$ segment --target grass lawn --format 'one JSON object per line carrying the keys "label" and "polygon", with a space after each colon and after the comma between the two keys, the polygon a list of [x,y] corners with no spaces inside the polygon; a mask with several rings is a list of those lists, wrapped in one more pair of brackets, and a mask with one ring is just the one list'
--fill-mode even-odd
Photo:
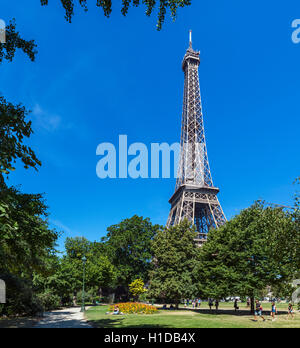
{"label": "grass lawn", "polygon": [[108,306],[104,305],[90,308],[85,314],[91,325],[98,328],[300,328],[300,314],[296,311],[294,319],[287,319],[287,303],[277,304],[278,313],[277,320],[272,322],[270,315],[271,303],[263,303],[264,313],[266,321],[264,323],[261,319],[257,322],[253,322],[253,316],[249,315],[249,309],[246,308],[246,304],[239,304],[240,309],[236,315],[233,310],[233,303],[220,303],[219,312],[217,315],[214,310],[210,312],[206,302],[201,304],[201,309],[194,310],[190,307],[189,309],[179,308],[179,310],[159,310],[157,314],[147,315],[135,314],[114,316],[105,314],[108,310]]}

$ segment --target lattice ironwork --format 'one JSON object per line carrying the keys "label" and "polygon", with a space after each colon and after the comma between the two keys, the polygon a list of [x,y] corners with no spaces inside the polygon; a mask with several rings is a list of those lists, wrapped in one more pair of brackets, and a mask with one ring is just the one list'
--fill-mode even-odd
{"label": "lattice ironwork", "polygon": [[212,227],[217,228],[226,222],[226,218],[217,197],[219,189],[214,187],[213,183],[208,159],[204,128],[198,69],[200,64],[200,52],[194,51],[192,47],[192,40],[190,31],[190,43],[183,60],[182,67],[185,76],[184,83],[183,113],[182,117],[181,134],[181,150],[175,192],[170,200],[171,208],[167,223],[167,227],[177,224],[185,218],[192,222],[196,227],[198,234],[197,242],[201,245],[207,238],[207,234]]}

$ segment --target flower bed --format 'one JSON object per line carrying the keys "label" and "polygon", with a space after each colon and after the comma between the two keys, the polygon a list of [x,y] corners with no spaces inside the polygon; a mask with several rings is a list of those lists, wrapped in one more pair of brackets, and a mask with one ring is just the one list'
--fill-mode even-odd
{"label": "flower bed", "polygon": [[117,305],[119,308],[120,312],[124,313],[125,314],[153,314],[157,312],[157,308],[153,306],[145,304],[139,303],[134,303],[131,302],[127,303],[119,303],[115,305],[111,305],[110,307],[110,311],[113,311],[115,306]]}

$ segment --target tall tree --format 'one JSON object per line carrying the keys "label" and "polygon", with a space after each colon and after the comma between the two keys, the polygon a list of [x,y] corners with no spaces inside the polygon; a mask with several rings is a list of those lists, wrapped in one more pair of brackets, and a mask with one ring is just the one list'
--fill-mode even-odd
{"label": "tall tree", "polygon": [[199,255],[199,251],[194,240],[196,236],[195,230],[186,219],[178,225],[159,231],[152,243],[153,259],[153,269],[150,273],[150,296],[159,299],[174,302],[178,308],[181,299],[190,298],[197,295],[197,283],[194,271],[198,262]]}
{"label": "tall tree", "polygon": [[137,278],[141,278],[144,282],[148,280],[148,273],[151,266],[150,262],[152,257],[151,250],[151,241],[158,231],[160,227],[159,225],[153,225],[148,218],[144,219],[143,217],[133,216],[132,218],[123,220],[123,221],[116,225],[111,226],[107,229],[108,233],[102,240],[104,243],[105,251],[111,261],[117,270],[118,276],[117,284],[128,290],[128,285]]}
{"label": "tall tree", "polygon": [[[77,237],[73,238],[66,238],[65,245],[66,255],[61,260],[59,265],[52,278],[46,282],[46,286],[59,295],[66,297],[71,294],[76,296],[77,292],[81,290],[82,286],[83,272],[83,265],[82,258],[86,256],[85,273],[85,281],[87,289],[96,288],[100,293],[100,288],[105,287],[113,287],[115,284],[116,274],[116,270],[106,255],[101,252],[98,243],[91,242],[83,237]],[[59,288],[59,292],[55,291]]]}
{"label": "tall tree", "polygon": [[255,298],[268,286],[280,287],[280,285],[289,283],[293,278],[299,266],[298,252],[299,244],[299,235],[295,221],[290,213],[278,208],[264,207],[263,203],[258,202],[249,208],[244,210],[237,216],[220,228],[209,233],[208,240],[201,249],[201,261],[198,266],[197,274],[199,275],[199,288],[206,297],[212,297],[218,299],[230,296],[249,296],[252,300],[252,311]]}
{"label": "tall tree", "polygon": [[47,218],[47,209],[42,195],[36,194],[23,194],[14,188],[5,188],[0,191],[0,207],[6,207],[6,211],[1,213],[0,209],[0,219],[4,219],[5,224],[0,226],[1,233],[0,244],[0,271],[3,272],[13,273],[14,275],[31,277],[34,271],[43,272],[45,269],[44,259],[50,254],[54,252],[55,244],[58,234],[55,230],[49,229]]}
{"label": "tall tree", "polygon": [[[167,9],[170,9],[172,18],[174,20],[176,19],[177,11],[179,7],[183,8],[183,7],[191,5],[191,0],[132,0],[122,0],[122,5],[121,12],[125,17],[127,14],[130,6],[137,7],[143,3],[146,7],[146,15],[150,17],[152,13],[157,4],[159,8],[158,12],[158,16],[157,29],[160,31],[165,20]],[[86,12],[88,9],[87,0],[60,0],[61,3],[65,11],[65,18],[70,23],[74,14],[74,10],[75,4],[79,4]],[[96,7],[102,8],[105,17],[109,17],[112,11],[112,0],[96,0]],[[48,5],[48,0],[40,0],[43,6]]]}
{"label": "tall tree", "polygon": [[[58,236],[57,232],[49,228],[47,220],[47,209],[42,195],[36,194],[24,194],[14,188],[8,188],[5,182],[5,178],[15,167],[16,160],[21,160],[26,170],[30,167],[37,169],[41,164],[34,152],[25,142],[32,134],[31,122],[26,119],[29,113],[21,104],[12,104],[0,95],[0,231],[1,235],[0,242],[0,276],[7,281],[7,304],[4,309],[4,313],[26,313],[33,314],[40,310],[37,300],[32,290],[32,285],[34,274],[42,275],[49,271],[47,259],[55,252],[55,243]],[[0,65],[4,61],[12,62],[17,50],[23,51],[31,61],[35,61],[36,51],[35,41],[23,39],[16,29],[14,19],[6,28],[6,42],[0,44]]]}

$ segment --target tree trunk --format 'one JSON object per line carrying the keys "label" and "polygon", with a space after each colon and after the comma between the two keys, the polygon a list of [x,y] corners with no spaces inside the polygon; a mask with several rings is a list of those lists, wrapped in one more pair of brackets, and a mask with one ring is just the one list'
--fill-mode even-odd
{"label": "tree trunk", "polygon": [[102,292],[102,287],[99,287],[98,292],[99,299],[101,302],[102,298],[102,296],[103,290]]}
{"label": "tree trunk", "polygon": [[73,300],[72,298],[73,304],[73,306],[77,306],[77,293],[74,293],[73,296]]}
{"label": "tree trunk", "polygon": [[251,306],[250,305],[251,309],[251,314],[254,314],[254,303],[255,301],[254,296],[251,296],[250,300]]}

